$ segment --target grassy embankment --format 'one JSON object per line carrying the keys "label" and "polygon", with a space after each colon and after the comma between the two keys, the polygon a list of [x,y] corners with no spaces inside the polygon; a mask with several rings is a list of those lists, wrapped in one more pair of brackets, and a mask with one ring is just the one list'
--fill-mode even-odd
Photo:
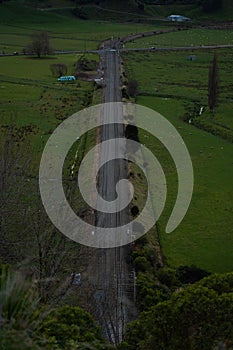
{"label": "grassy embankment", "polygon": [[[164,53],[124,54],[124,61],[128,72],[128,76],[138,80],[140,89],[136,102],[156,110],[164,116],[175,126],[182,136],[189,150],[193,163],[195,180],[193,198],[188,213],[178,228],[171,234],[165,234],[165,227],[174,204],[177,192],[177,176],[175,167],[169,155],[162,145],[151,136],[140,130],[140,141],[148,146],[155,154],[160,161],[166,174],[168,186],[168,196],[165,209],[158,223],[159,232],[163,250],[169,265],[174,266],[194,264],[205,269],[218,272],[231,271],[233,267],[232,242],[232,169],[232,144],[220,137],[214,136],[183,121],[185,114],[194,116],[194,112],[199,113],[200,106],[206,106],[202,118],[211,119],[207,104],[208,68],[213,56],[213,51],[199,51],[194,53],[198,58],[194,61],[188,61],[187,56],[193,53],[189,52]],[[232,71],[231,73],[232,50],[220,50],[219,57],[220,92],[218,106],[213,122],[220,122],[232,131],[231,110],[232,110],[231,93]],[[142,184],[138,192],[144,192],[146,187]],[[167,35],[155,37],[155,42],[158,38],[165,40]],[[172,35],[176,41],[176,35],[182,33],[176,33]],[[135,203],[141,205],[139,197]],[[183,36],[186,36],[186,32],[182,32]]]}

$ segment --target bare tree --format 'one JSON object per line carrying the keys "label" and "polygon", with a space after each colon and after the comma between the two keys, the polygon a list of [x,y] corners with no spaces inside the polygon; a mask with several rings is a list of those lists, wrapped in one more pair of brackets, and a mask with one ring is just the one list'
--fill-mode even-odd
{"label": "bare tree", "polygon": [[[71,290],[72,292],[73,279],[72,277],[73,273],[83,272],[80,267],[80,263],[83,259],[83,253],[80,245],[72,241],[60,232],[49,219],[41,201],[38,185],[38,178],[34,190],[34,194],[27,212],[27,226],[25,230],[31,239],[29,243],[30,249],[25,262],[25,268],[31,276],[38,290],[40,296],[42,300],[53,304],[66,297],[67,293]],[[56,213],[58,216],[64,218],[66,221],[66,214],[61,208],[61,212]]]}
{"label": "bare tree", "polygon": [[[80,255],[80,245],[70,240],[57,230],[47,216],[42,204],[39,193],[37,173],[37,169],[33,169],[32,153],[28,137],[28,133],[33,132],[32,126],[16,127],[12,120],[12,125],[7,125],[0,127],[0,256],[4,263],[8,263],[17,264],[17,268],[33,279],[43,301],[55,302],[64,297],[71,286],[72,282],[71,273],[80,271],[80,266],[79,259],[84,259]],[[70,191],[69,199],[71,198],[74,191]]]}
{"label": "bare tree", "polygon": [[[67,244],[67,240],[64,235],[57,231],[53,225],[46,216],[46,214],[38,198],[34,203],[34,207],[28,213],[29,224],[32,241],[32,255],[30,260],[33,279],[37,286],[40,296],[44,301],[48,301],[57,297],[58,293],[57,292],[61,285],[58,275],[61,276],[64,264],[64,261],[68,252],[66,249]],[[65,285],[65,286],[69,286],[69,280]]]}
{"label": "bare tree", "polygon": [[29,43],[28,47],[28,51],[31,53],[36,54],[39,59],[42,55],[47,55],[52,53],[52,49],[50,45],[49,37],[47,32],[43,31],[41,32],[35,32],[32,36],[31,42]]}
{"label": "bare tree", "polygon": [[218,89],[218,69],[217,54],[215,51],[212,63],[209,69],[209,73],[208,90],[208,102],[209,108],[212,113],[214,113],[214,110],[217,103]]}
{"label": "bare tree", "polygon": [[57,64],[52,64],[50,65],[50,69],[52,73],[53,76],[58,77],[63,76],[61,75],[66,75],[67,73],[67,65],[62,63],[55,63]]}

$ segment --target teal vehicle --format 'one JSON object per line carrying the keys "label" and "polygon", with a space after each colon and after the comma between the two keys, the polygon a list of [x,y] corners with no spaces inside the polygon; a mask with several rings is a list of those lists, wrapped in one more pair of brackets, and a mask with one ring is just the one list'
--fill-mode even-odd
{"label": "teal vehicle", "polygon": [[62,82],[65,81],[75,81],[76,79],[76,77],[74,76],[62,76],[57,79],[57,80]]}

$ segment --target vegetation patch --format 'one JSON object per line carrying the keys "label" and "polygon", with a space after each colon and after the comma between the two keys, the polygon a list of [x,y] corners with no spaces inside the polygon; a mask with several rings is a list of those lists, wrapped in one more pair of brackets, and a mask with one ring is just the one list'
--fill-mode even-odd
{"label": "vegetation patch", "polygon": [[[232,237],[230,227],[232,227],[232,219],[230,213],[232,207],[231,200],[231,173],[227,170],[231,161],[232,145],[221,139],[196,128],[190,124],[185,123],[179,118],[185,113],[181,101],[169,100],[164,100],[159,98],[141,97],[137,100],[138,103],[154,109],[168,119],[176,128],[184,139],[190,153],[194,170],[194,189],[192,201],[187,214],[180,225],[173,233],[169,235],[164,232],[167,221],[175,202],[178,187],[176,170],[168,153],[164,147],[149,134],[143,131],[139,133],[140,142],[144,143],[156,156],[159,160],[166,175],[168,192],[165,209],[158,223],[158,228],[163,252],[170,266],[186,265],[190,265],[194,264],[209,271],[216,271],[220,272],[231,271],[233,258],[231,250],[227,248],[231,242]],[[199,209],[205,208],[204,212]]]}
{"label": "vegetation patch", "polygon": [[[73,55],[65,55],[57,57],[36,59],[23,56],[11,57],[1,57],[2,69],[0,78],[1,98],[1,104],[0,108],[2,125],[0,129],[1,136],[0,151],[0,157],[1,187],[4,199],[0,209],[3,220],[0,227],[2,235],[1,250],[1,256],[4,261],[16,264],[26,273],[30,273],[36,281],[35,286],[43,302],[57,303],[61,298],[66,298],[67,294],[70,289],[70,273],[80,268],[75,261],[80,247],[60,233],[49,220],[44,210],[39,196],[38,183],[39,164],[44,147],[48,139],[58,125],[66,118],[91,104],[94,91],[94,84],[78,80],[73,83],[59,83],[51,73],[50,68],[51,62],[64,63],[71,74],[77,57]],[[77,188],[77,182],[71,174],[75,153],[77,157],[74,170],[75,174],[85,151],[95,144],[96,135],[95,130],[90,132],[89,138],[86,134],[73,146],[67,157],[64,167],[64,188],[67,196],[76,211],[83,214],[87,209]],[[10,217],[13,210],[14,220]],[[16,210],[17,206],[21,210]],[[8,178],[7,182],[3,179]]]}
{"label": "vegetation patch", "polygon": [[[129,350],[137,348],[152,350],[156,346],[162,349],[167,349],[171,350],[175,348],[185,350],[189,348],[195,350],[201,346],[203,350],[216,349],[232,349],[233,344],[232,331],[232,281],[233,273],[209,276],[190,286],[184,286],[172,293],[168,300],[156,303],[147,311],[140,314],[139,319],[128,325],[125,338],[121,348]],[[161,288],[157,290],[162,300],[164,291]],[[167,272],[167,277],[173,271]]]}
{"label": "vegetation patch", "polygon": [[[214,116],[208,110],[208,81],[209,67],[213,58],[213,51],[208,52],[199,51],[195,53],[198,58],[194,61],[189,61],[187,52],[171,53],[130,53],[124,54],[124,66],[128,78],[137,80],[139,93],[135,102],[151,108],[165,116],[176,128],[183,138],[189,150],[193,164],[194,172],[194,191],[192,201],[188,212],[179,227],[171,235],[165,234],[165,226],[175,202],[178,187],[176,170],[172,160],[164,147],[153,137],[143,130],[139,130],[139,138],[141,143],[146,145],[158,158],[166,174],[168,193],[165,209],[159,221],[157,226],[163,253],[166,257],[169,266],[190,265],[194,264],[209,271],[223,272],[232,270],[233,256],[229,245],[232,245],[232,219],[230,213],[232,207],[231,198],[232,188],[231,173],[229,169],[231,162],[232,144],[224,140],[232,141],[232,120],[230,112],[232,103],[230,98],[232,74],[229,65],[233,56],[231,50],[220,50],[218,54],[219,78],[219,90],[218,101]],[[147,191],[144,183],[140,183],[137,195],[137,200]],[[201,130],[194,126],[198,126]]]}
{"label": "vegetation patch", "polygon": [[191,29],[162,34],[163,35],[156,35],[135,40],[132,42],[126,43],[126,47],[136,48],[143,47],[153,47],[157,48],[164,47],[181,47],[185,46],[189,47],[203,45],[233,45],[233,35],[232,30],[226,29],[217,29],[199,28],[197,29]]}

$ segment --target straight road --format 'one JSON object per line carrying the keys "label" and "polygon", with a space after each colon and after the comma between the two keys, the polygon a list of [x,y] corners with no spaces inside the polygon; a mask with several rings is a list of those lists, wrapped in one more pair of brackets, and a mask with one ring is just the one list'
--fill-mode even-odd
{"label": "straight road", "polygon": [[[96,249],[91,259],[88,274],[89,282],[93,291],[93,299],[95,306],[95,315],[103,330],[103,334],[111,343],[116,344],[122,341],[126,323],[132,320],[136,314],[136,310],[134,302],[134,280],[132,280],[132,269],[129,259],[131,246],[123,246],[121,247],[102,249]],[[120,58],[118,50],[103,50],[101,59],[104,67],[104,79],[106,85],[104,89],[104,102],[121,102],[120,77]],[[106,160],[109,152],[114,152],[101,142],[111,139],[124,137],[123,115],[122,106],[118,104],[113,107],[109,105],[104,105],[101,115],[102,120],[110,124],[102,126],[101,131],[99,155],[100,162]],[[127,179],[127,162],[122,159],[108,162],[100,168],[98,178],[98,190],[101,197],[108,201],[114,201],[116,198],[116,185],[120,179]],[[97,212],[96,219],[96,225],[106,228],[122,226],[129,221],[129,209],[119,211],[116,206],[114,213]],[[116,158],[117,153],[111,155],[113,160]],[[113,124],[117,121],[123,122],[121,124]],[[125,150],[122,150],[122,158]]]}
{"label": "straight road", "polygon": [[[100,276],[97,290],[102,291],[102,301],[99,312],[102,316],[102,325],[105,336],[113,343],[119,343],[122,339],[125,325],[130,319],[130,314],[129,305],[133,310],[132,297],[128,292],[130,287],[129,277],[130,273],[127,263],[127,257],[129,254],[129,247],[119,247],[108,249],[102,249],[98,251],[98,264]],[[98,187],[100,195],[106,200],[113,201],[116,197],[115,189],[118,181],[123,178],[127,178],[127,164],[123,159],[109,162],[100,169],[99,176]],[[121,102],[120,81],[120,68],[119,53],[117,49],[116,51],[104,51],[103,56],[103,60],[105,68],[105,83],[104,102]],[[114,138],[119,138],[124,137],[124,129],[123,124],[112,124],[117,120],[123,123],[123,112],[117,105],[111,108],[107,104],[104,108],[102,115],[103,120],[109,124],[102,127],[101,134],[101,142]],[[119,214],[117,207],[114,214],[109,214],[98,212],[97,217],[97,226],[106,227],[104,228],[121,226],[129,220],[129,213],[125,210]],[[109,150],[107,146],[100,145],[100,158],[106,159],[106,154]]]}

